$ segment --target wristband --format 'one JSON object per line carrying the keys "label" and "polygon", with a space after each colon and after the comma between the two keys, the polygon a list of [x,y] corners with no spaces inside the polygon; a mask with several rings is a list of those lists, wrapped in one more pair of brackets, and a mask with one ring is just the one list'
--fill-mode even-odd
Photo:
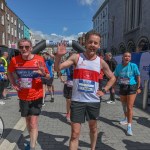
{"label": "wristband", "polygon": [[106,94],[106,91],[103,87],[101,91],[105,94]]}

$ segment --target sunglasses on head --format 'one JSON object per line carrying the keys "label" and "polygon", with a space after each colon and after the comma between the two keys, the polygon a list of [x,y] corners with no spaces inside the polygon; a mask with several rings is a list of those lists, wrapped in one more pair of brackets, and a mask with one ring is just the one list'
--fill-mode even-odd
{"label": "sunglasses on head", "polygon": [[28,49],[31,47],[29,46],[19,46],[19,49],[24,49],[22,48]]}

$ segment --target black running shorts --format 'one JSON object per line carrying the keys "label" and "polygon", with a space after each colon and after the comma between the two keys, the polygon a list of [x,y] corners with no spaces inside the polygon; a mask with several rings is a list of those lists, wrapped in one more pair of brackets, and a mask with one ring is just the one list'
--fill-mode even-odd
{"label": "black running shorts", "polygon": [[66,99],[71,99],[72,95],[72,87],[70,87],[66,84],[64,84],[63,94]]}
{"label": "black running shorts", "polygon": [[33,115],[37,116],[41,113],[42,103],[42,98],[40,98],[38,99],[33,101],[29,101],[21,100],[19,101],[21,116],[24,117],[25,117]]}
{"label": "black running shorts", "polygon": [[99,118],[100,106],[100,102],[89,103],[85,102],[81,102],[71,101],[71,121],[75,123],[84,123],[86,118],[86,121],[93,120],[98,120]]}
{"label": "black running shorts", "polygon": [[42,79],[42,83],[48,86],[52,86],[54,78],[52,76],[50,79],[44,78],[40,78]]}
{"label": "black running shorts", "polygon": [[136,94],[138,88],[137,84],[131,85],[122,85],[124,84],[120,85],[120,93],[119,91],[120,95],[126,96],[124,95],[129,95]]}

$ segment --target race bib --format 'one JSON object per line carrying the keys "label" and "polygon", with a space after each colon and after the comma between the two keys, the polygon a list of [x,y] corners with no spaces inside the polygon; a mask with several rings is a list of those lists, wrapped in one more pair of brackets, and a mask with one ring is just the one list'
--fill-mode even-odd
{"label": "race bib", "polygon": [[78,89],[78,91],[83,92],[89,93],[93,93],[95,88],[95,83],[92,81],[79,80]]}
{"label": "race bib", "polygon": [[32,78],[20,78],[20,87],[23,88],[32,88]]}
{"label": "race bib", "polygon": [[120,78],[120,84],[129,85],[130,81],[129,82],[129,78]]}

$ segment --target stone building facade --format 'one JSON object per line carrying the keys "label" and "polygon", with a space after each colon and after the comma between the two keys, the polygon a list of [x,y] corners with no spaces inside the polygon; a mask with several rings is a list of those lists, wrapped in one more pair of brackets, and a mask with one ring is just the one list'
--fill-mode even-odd
{"label": "stone building facade", "polygon": [[[126,50],[133,52],[145,51],[150,49],[150,32],[149,28],[150,24],[149,18],[150,10],[150,1],[148,0],[105,0],[104,4],[105,3],[107,2],[108,8],[108,28],[107,26],[108,34],[107,51],[111,51],[114,55],[121,54]],[[104,11],[102,9],[98,11],[100,12]],[[94,29],[94,24],[93,27]]]}

